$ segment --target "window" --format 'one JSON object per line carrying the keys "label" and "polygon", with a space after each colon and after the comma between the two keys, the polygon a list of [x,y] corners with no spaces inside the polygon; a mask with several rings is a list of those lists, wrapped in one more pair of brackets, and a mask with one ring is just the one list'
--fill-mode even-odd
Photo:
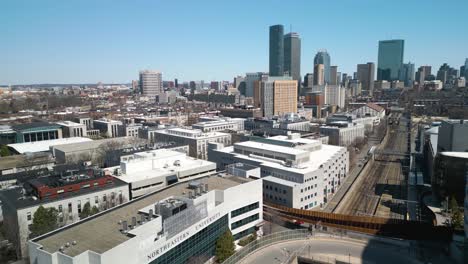
{"label": "window", "polygon": [[78,206],[77,204],[78,210],[78,214],[81,214],[81,202],[82,201],[78,200]]}
{"label": "window", "polygon": [[72,203],[68,203],[68,213],[72,213]]}
{"label": "window", "polygon": [[258,213],[253,215],[240,220],[235,222],[231,224],[231,229],[235,229],[242,226],[252,222],[259,219],[259,215]]}
{"label": "window", "polygon": [[27,215],[27,220],[30,221],[32,219],[31,212],[28,212]]}
{"label": "window", "polygon": [[98,196],[93,197],[96,198],[94,200],[96,205],[97,203],[98,205]]}

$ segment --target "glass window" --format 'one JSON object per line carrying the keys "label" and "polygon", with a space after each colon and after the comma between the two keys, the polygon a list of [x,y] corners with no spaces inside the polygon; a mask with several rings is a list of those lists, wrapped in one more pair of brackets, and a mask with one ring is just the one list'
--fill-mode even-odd
{"label": "glass window", "polygon": [[32,219],[31,212],[27,212],[27,220],[30,221]]}

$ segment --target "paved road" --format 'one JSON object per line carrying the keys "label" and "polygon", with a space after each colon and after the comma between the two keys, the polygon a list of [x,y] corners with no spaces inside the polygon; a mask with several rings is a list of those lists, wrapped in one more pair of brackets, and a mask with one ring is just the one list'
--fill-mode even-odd
{"label": "paved road", "polygon": [[368,244],[358,242],[343,240],[324,238],[315,238],[304,241],[293,241],[276,244],[256,252],[245,259],[241,263],[246,264],[250,263],[263,264],[270,264],[281,263],[286,260],[287,256],[284,252],[293,252],[304,247],[303,256],[305,257],[320,256],[321,258],[328,257],[332,260],[336,259],[348,261],[350,258],[352,263],[381,263],[385,264],[404,263],[422,263],[409,256],[407,249],[399,248],[390,245],[376,244],[372,242]]}

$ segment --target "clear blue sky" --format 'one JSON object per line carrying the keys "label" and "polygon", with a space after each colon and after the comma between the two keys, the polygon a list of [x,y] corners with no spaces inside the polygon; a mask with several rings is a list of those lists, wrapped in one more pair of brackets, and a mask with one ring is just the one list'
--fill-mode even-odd
{"label": "clear blue sky", "polygon": [[453,1],[429,0],[423,1],[403,0],[282,1],[278,0],[264,1],[229,1],[127,0],[53,0],[0,0],[0,84],[61,83],[129,82],[138,78],[138,71],[142,69],[162,70],[165,81],[176,77],[180,80],[231,80],[234,76],[253,71],[268,71],[268,26],[275,24],[284,24],[286,33],[290,27],[302,37],[302,75],[313,70],[313,57],[318,49],[326,48],[331,55],[332,65],[338,65],[339,71],[353,73],[357,63],[376,62],[378,40],[397,38],[405,39],[405,61],[413,61],[417,66],[428,64],[438,68],[443,61],[459,69],[468,55],[468,0]]}

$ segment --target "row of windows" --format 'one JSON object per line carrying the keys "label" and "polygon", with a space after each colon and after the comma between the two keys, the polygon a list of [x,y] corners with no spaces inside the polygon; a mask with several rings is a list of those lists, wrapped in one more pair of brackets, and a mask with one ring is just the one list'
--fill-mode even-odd
{"label": "row of windows", "polygon": [[[302,192],[306,191],[310,190],[314,188],[314,185],[310,185],[312,186],[305,187],[304,189],[301,189],[301,193],[304,193]],[[315,188],[317,188],[317,184],[315,184]]]}
{"label": "row of windows", "polygon": [[268,190],[268,189],[278,193],[281,193],[286,194],[287,192],[287,191],[277,187],[274,187],[270,185],[265,185],[264,188]]}
{"label": "row of windows", "polygon": [[[84,184],[80,186],[80,189],[86,189],[92,186],[88,183],[89,184]],[[60,189],[55,192],[58,194],[60,194],[65,192],[65,189]],[[110,179],[106,181],[106,184],[111,184],[114,182]],[[98,182],[94,182],[93,185],[95,187],[99,185],[99,183]],[[71,185],[68,189],[68,191],[73,191],[73,187]],[[52,194],[49,192],[45,193],[45,194],[46,197],[51,195]]]}
{"label": "row of windows", "polygon": [[308,182],[314,179],[317,179],[317,176],[314,177],[313,175],[311,178],[305,179],[305,182]]}
{"label": "row of windows", "polygon": [[[306,210],[310,208],[312,208],[316,206],[317,206],[317,201],[314,202],[307,205],[304,206],[306,207],[302,207],[299,209],[306,209]],[[320,203],[320,206],[322,206],[322,203]]]}
{"label": "row of windows", "polygon": [[54,139],[58,139],[58,131],[47,131],[43,132],[39,132],[25,133],[24,136],[24,142],[32,142],[46,140]]}
{"label": "row of windows", "polygon": [[233,234],[234,240],[237,240],[253,233],[257,231],[256,230],[255,227],[250,227],[252,228],[249,228],[238,233],[234,235]]}
{"label": "row of windows", "polygon": [[180,264],[190,262],[189,259],[192,258],[197,259],[197,257],[204,260],[200,263],[203,263],[213,256],[215,251],[216,241],[222,234],[228,230],[228,217],[226,215],[218,220],[175,247],[171,249],[160,257],[149,263],[152,264],[167,263]]}
{"label": "row of windows", "polygon": [[302,201],[307,200],[313,198],[315,196],[316,197],[317,196],[317,192],[314,193],[316,194],[313,194],[306,196],[303,198],[301,198],[301,202],[304,202]]}
{"label": "row of windows", "polygon": [[285,198],[274,196],[270,194],[265,194],[263,195],[265,199],[268,199],[278,201],[278,202],[286,204],[286,200],[287,201]]}
{"label": "row of windows", "polygon": [[245,213],[259,208],[259,202],[255,202],[255,203],[250,204],[246,206],[239,208],[231,212],[231,218]]}
{"label": "row of windows", "polygon": [[233,230],[237,228],[252,222],[258,220],[259,218],[259,214],[257,213],[255,214],[250,216],[235,222],[231,224],[231,230]]}

